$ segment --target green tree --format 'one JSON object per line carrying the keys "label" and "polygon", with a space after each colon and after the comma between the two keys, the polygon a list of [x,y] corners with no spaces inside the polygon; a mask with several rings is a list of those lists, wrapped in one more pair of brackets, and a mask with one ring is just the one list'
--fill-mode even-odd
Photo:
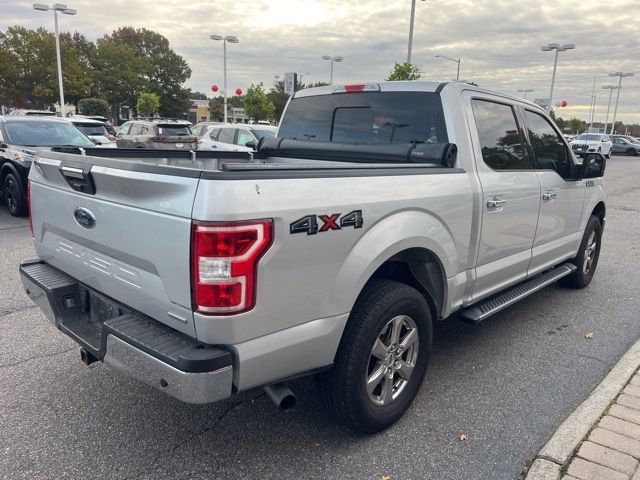
{"label": "green tree", "polygon": [[421,76],[420,66],[418,65],[405,62],[401,63],[396,62],[390,74],[386,79],[388,81],[416,80],[420,80]]}
{"label": "green tree", "polygon": [[158,112],[161,105],[160,98],[157,94],[148,92],[140,95],[137,102],[136,107],[137,112],[141,115],[151,117],[157,112]]}
{"label": "green tree", "polygon": [[93,65],[95,71],[96,89],[100,97],[104,98],[112,105],[126,105],[131,107],[135,106],[138,96],[142,93],[149,90],[149,81],[138,73],[146,67],[147,59],[141,58],[132,46],[119,43],[111,39],[103,38],[98,40]]}
{"label": "green tree", "polygon": [[262,81],[261,83],[251,85],[247,90],[243,102],[246,115],[255,121],[273,119],[275,114],[275,107],[272,101],[266,95]]}
{"label": "green tree", "polygon": [[567,121],[568,127],[570,129],[571,133],[578,133],[586,129],[586,125],[584,121],[578,118],[574,117]]}
{"label": "green tree", "polygon": [[271,101],[274,106],[274,116],[278,121],[281,117],[287,102],[290,96],[284,92],[284,81],[282,80],[276,82],[267,95],[268,99]]}
{"label": "green tree", "polygon": [[134,70],[146,86],[145,90],[159,95],[162,100],[159,112],[161,116],[180,117],[189,109],[189,90],[183,88],[184,82],[190,78],[192,71],[184,59],[172,50],[166,37],[153,31],[143,28],[123,27],[114,31],[107,38],[120,46],[127,46],[133,49],[141,62],[140,68]]}
{"label": "green tree", "polygon": [[0,102],[6,105],[19,107],[30,106],[36,108],[47,108],[56,102],[57,96],[57,81],[55,59],[55,43],[54,36],[42,28],[32,30],[18,26],[8,27],[5,33],[0,32]]}
{"label": "green tree", "polygon": [[110,115],[109,104],[105,100],[97,98],[85,98],[79,100],[78,105],[78,109],[80,114],[84,115],[93,116],[98,116],[109,117]]}
{"label": "green tree", "polygon": [[191,91],[189,88],[189,98],[192,99],[205,100],[208,98],[206,94],[201,92],[195,91]]}

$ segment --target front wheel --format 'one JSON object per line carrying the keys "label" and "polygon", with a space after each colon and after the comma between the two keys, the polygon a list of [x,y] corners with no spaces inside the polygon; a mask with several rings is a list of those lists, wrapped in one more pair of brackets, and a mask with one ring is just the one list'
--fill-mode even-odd
{"label": "front wheel", "polygon": [[559,283],[564,286],[572,288],[584,288],[591,282],[597,266],[601,246],[602,230],[602,226],[599,218],[592,215],[588,221],[578,253],[571,261],[578,268],[573,273],[560,279]]}
{"label": "front wheel", "polygon": [[399,420],[411,404],[419,389],[423,379],[432,342],[432,320],[429,306],[423,296],[411,286],[388,280],[373,280],[364,289],[352,311],[341,341],[332,370],[317,375],[316,382],[321,400],[328,412],[340,423],[359,433],[371,434],[384,430]]}
{"label": "front wheel", "polygon": [[12,172],[6,175],[3,184],[3,195],[5,202],[10,214],[13,216],[23,216],[27,214],[27,210],[28,208],[25,193],[19,180]]}
{"label": "front wheel", "polygon": [[626,154],[630,156],[634,156],[638,154],[638,153],[635,149],[631,148],[628,148],[626,152]]}

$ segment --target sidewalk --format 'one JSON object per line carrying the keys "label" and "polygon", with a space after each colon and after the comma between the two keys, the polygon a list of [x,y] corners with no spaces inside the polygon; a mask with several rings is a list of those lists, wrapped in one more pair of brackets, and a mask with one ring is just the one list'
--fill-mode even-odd
{"label": "sidewalk", "polygon": [[640,340],[629,349],[603,381],[558,429],[536,457],[525,478],[531,480],[640,480]]}

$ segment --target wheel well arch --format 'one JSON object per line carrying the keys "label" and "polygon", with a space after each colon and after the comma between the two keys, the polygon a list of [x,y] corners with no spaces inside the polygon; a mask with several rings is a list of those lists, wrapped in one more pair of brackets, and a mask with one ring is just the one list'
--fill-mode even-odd
{"label": "wheel well arch", "polygon": [[594,208],[592,211],[591,215],[593,215],[599,218],[601,224],[604,225],[604,222],[606,214],[606,207],[603,201],[600,201]]}
{"label": "wheel well arch", "polygon": [[444,268],[437,256],[428,249],[421,247],[415,247],[403,250],[395,254],[380,265],[366,282],[365,287],[372,279],[384,279],[393,280],[413,287],[423,295],[429,304],[434,319],[438,320],[442,319],[442,314],[446,296],[447,283]]}
{"label": "wheel well arch", "polygon": [[4,181],[6,177],[9,173],[13,173],[17,178],[21,185],[22,180],[20,175],[16,168],[13,164],[9,162],[4,162],[0,167],[0,190],[4,189],[3,188]]}

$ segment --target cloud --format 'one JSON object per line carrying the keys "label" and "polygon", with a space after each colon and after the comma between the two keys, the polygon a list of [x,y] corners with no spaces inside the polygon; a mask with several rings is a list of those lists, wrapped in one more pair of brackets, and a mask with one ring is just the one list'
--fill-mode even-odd
{"label": "cloud", "polygon": [[[213,33],[238,35],[240,43],[228,47],[228,79],[230,89],[261,81],[270,87],[275,76],[290,70],[308,74],[306,81],[328,81],[329,63],[320,59],[321,55],[342,55],[346,61],[335,66],[335,82],[379,81],[388,74],[395,61],[406,61],[410,0],[216,0],[192,0],[185,2],[154,0],[112,0],[107,4],[94,0],[75,0],[69,5],[78,10],[78,16],[60,18],[62,29],[79,31],[93,40],[122,25],[150,28],[166,36],[174,49],[188,61],[194,72],[187,86],[207,93],[212,83],[222,84],[222,45],[207,38]],[[617,119],[640,122],[640,38],[637,33],[640,5],[639,0],[610,0],[603,4],[601,0],[436,0],[417,1],[416,8],[413,61],[421,65],[426,80],[455,78],[456,64],[434,56],[440,54],[461,59],[461,77],[491,89],[516,94],[520,89],[533,88],[532,97],[548,97],[554,52],[540,52],[540,46],[551,42],[576,43],[576,50],[560,53],[554,99],[568,101],[570,106],[557,112],[563,117],[578,116],[586,118],[595,74],[596,78],[596,120],[604,120],[609,93],[600,87],[615,80],[606,76],[611,71],[635,71],[639,76],[624,79]],[[34,11],[30,2],[13,2],[3,8],[0,29],[16,24],[53,29],[52,15]]]}

